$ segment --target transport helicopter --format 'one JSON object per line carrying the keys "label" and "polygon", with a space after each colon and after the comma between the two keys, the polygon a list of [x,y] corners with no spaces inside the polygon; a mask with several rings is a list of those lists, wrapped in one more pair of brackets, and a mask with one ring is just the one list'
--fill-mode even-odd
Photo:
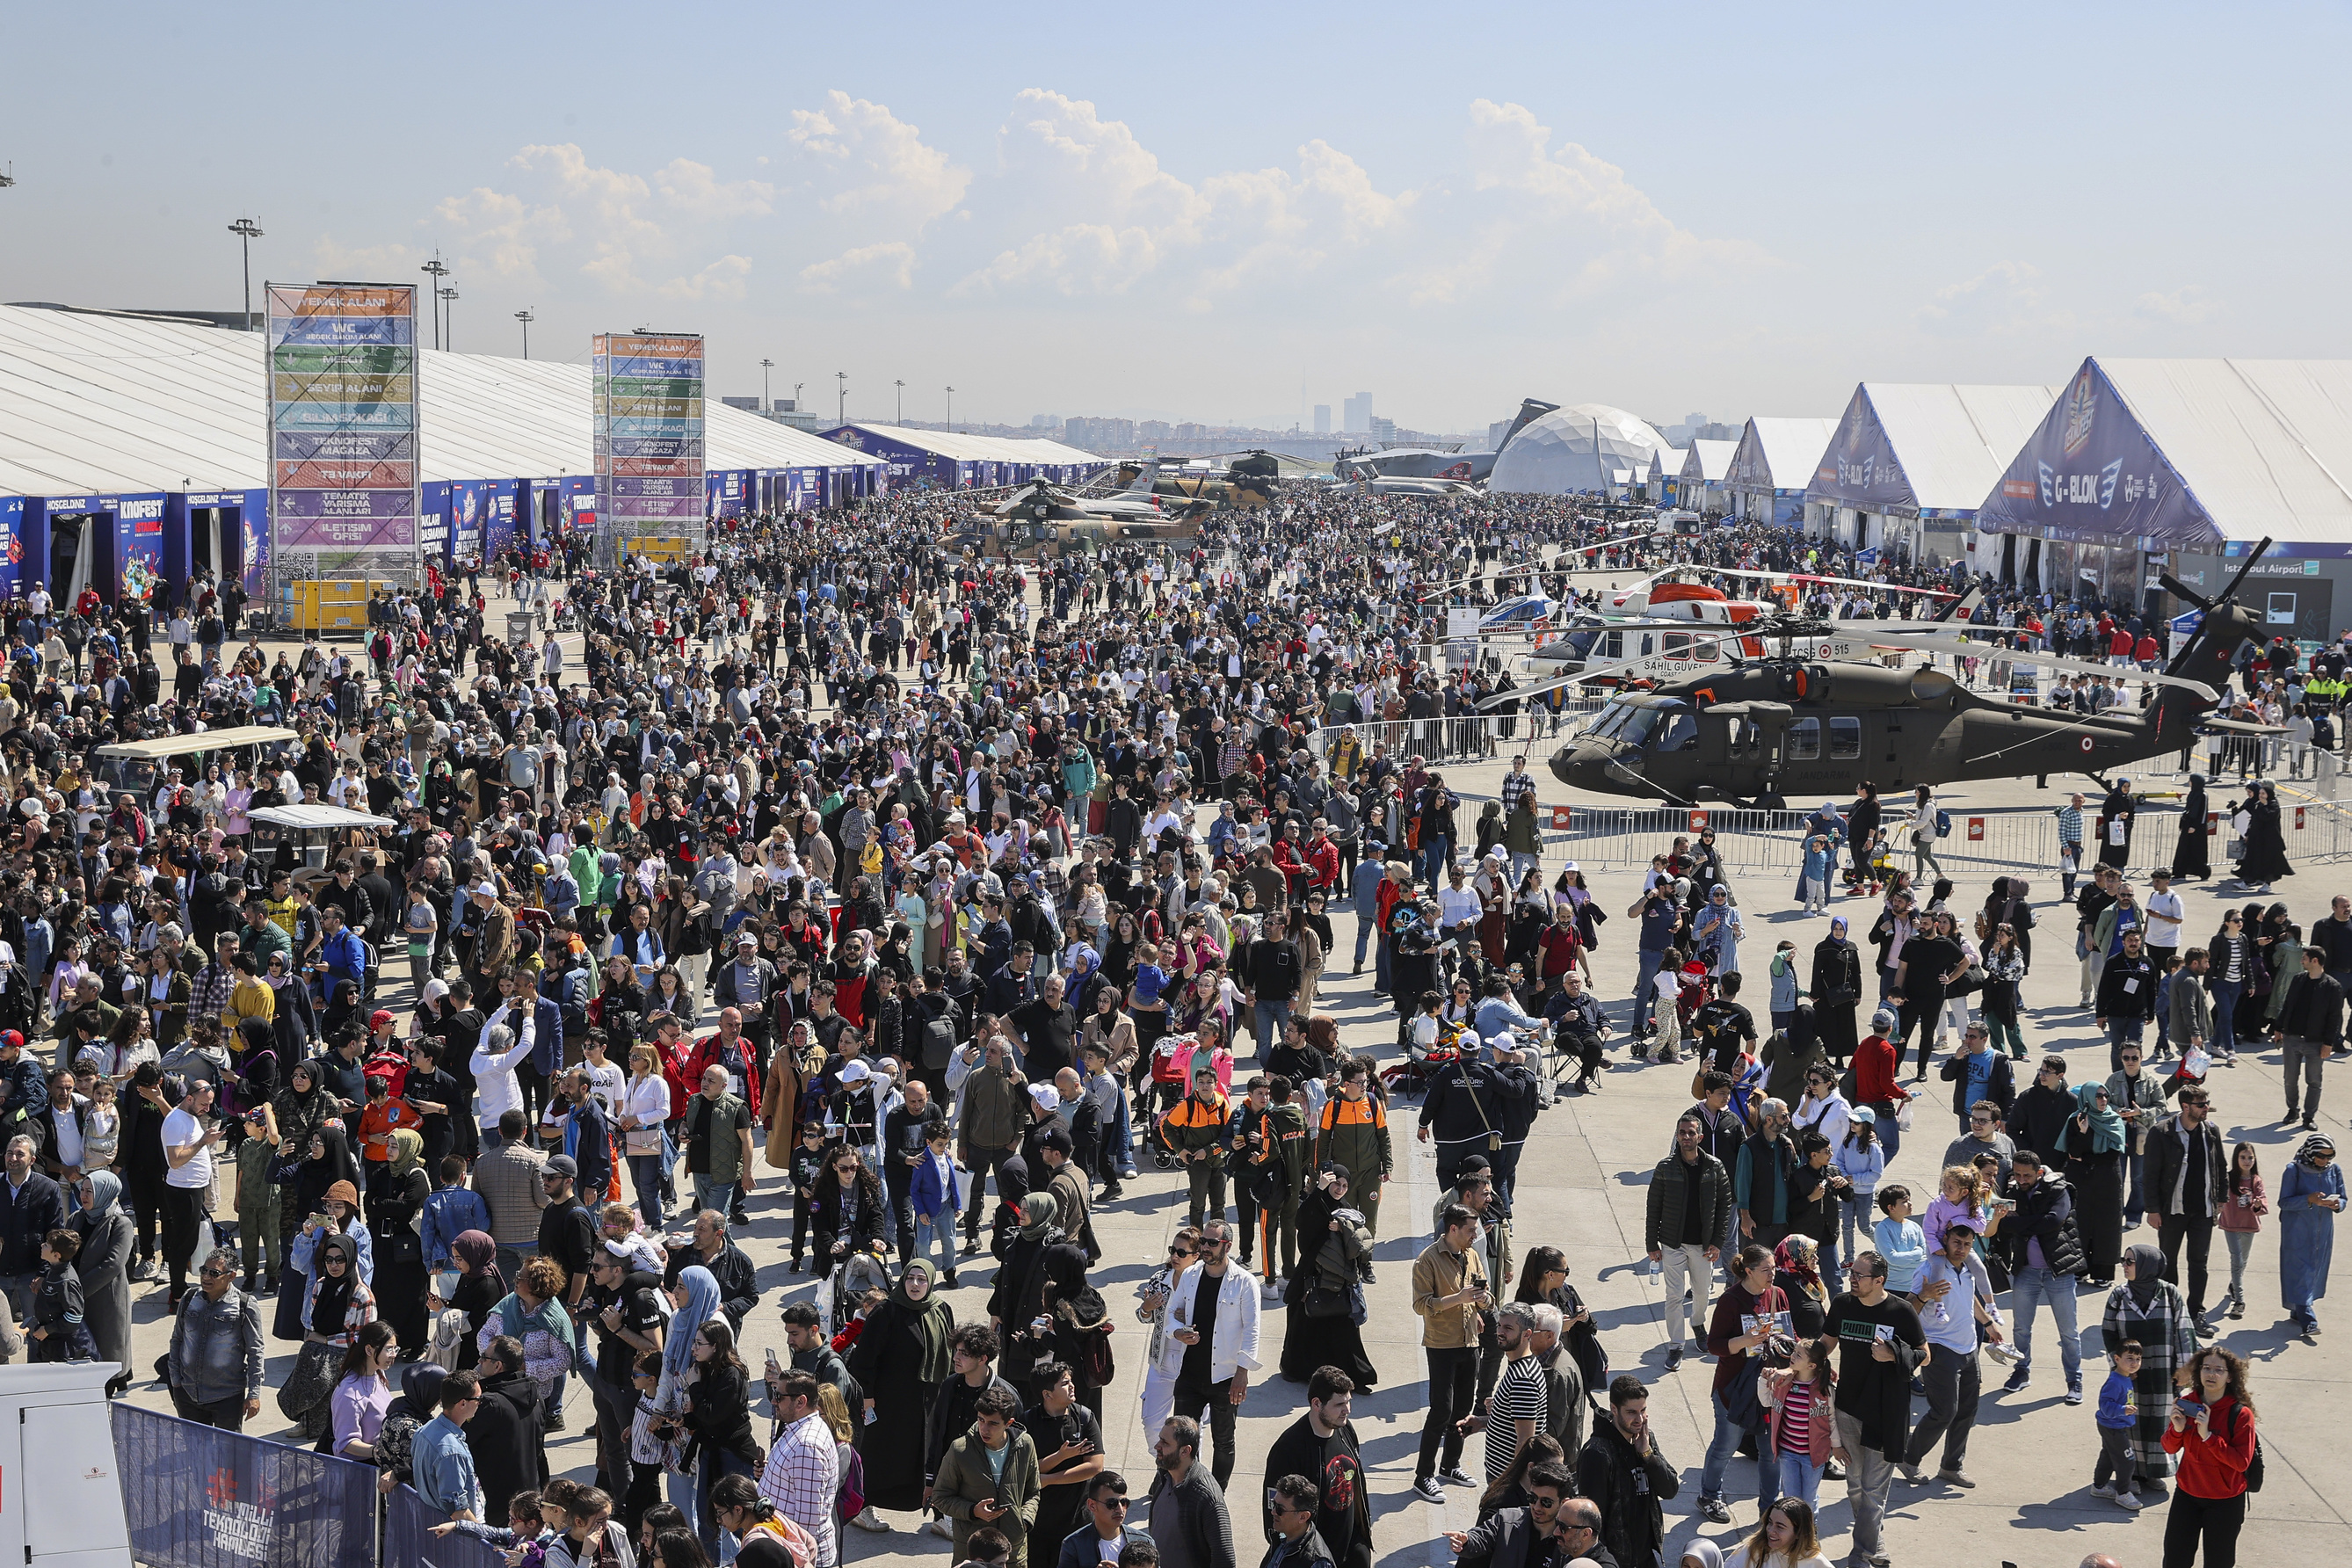
{"label": "transport helicopter", "polygon": [[[2200,729],[2218,726],[2204,716],[2220,700],[2239,646],[2263,634],[2260,617],[2236,602],[2237,588],[2269,545],[2264,540],[2219,596],[2208,599],[2166,574],[2161,586],[2205,613],[2201,622],[2161,674],[2126,676],[2158,687],[2153,701],[2138,711],[2075,715],[1979,695],[1942,669],[1841,663],[1788,654],[1619,695],[1549,760],[1554,777],[1580,792],[1655,800],[1681,807],[1709,801],[1780,810],[1792,793],[1809,798],[1851,795],[1866,778],[1887,793],[1983,779],[2080,773],[2097,776],[2125,765],[2181,750]],[[2119,673],[2117,668],[2027,653],[1959,637],[1878,633],[1879,646],[1987,657],[2056,668]],[[1602,670],[1589,668],[1578,674],[1508,691],[1484,703],[1488,710],[1592,679]],[[1807,623],[1790,620],[1770,628],[1787,644],[1806,634]]]}

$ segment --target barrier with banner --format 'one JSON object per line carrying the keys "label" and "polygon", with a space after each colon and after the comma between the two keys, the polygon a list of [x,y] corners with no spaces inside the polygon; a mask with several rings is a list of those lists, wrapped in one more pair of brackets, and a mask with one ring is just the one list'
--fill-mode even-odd
{"label": "barrier with banner", "polygon": [[432,1526],[446,1521],[446,1517],[428,1508],[411,1486],[397,1486],[386,1500],[382,1563],[393,1568],[505,1568],[506,1555],[480,1539],[457,1531],[437,1538],[430,1533]]}
{"label": "barrier with banner", "polygon": [[112,1407],[112,1427],[132,1558],[148,1568],[350,1568],[376,1562],[376,1467],[190,1422],[118,1401]]}

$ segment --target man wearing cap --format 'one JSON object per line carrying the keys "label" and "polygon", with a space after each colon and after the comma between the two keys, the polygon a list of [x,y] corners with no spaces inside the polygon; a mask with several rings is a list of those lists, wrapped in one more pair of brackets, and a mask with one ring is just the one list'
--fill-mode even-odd
{"label": "man wearing cap", "polygon": [[768,1006],[781,983],[775,964],[760,955],[757,936],[747,929],[739,931],[733,943],[733,957],[720,970],[712,984],[713,1003],[721,1009],[733,1008],[740,1016],[741,1031],[756,1053],[762,1045],[772,1042]]}

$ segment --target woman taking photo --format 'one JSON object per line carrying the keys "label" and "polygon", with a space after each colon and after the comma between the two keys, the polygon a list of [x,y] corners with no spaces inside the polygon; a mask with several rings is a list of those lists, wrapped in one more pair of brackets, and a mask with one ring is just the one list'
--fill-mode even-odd
{"label": "woman taking photo", "polygon": [[[354,1266],[349,1277],[363,1286],[373,1286],[374,1264],[371,1233],[359,1217],[357,1187],[348,1177],[330,1180],[307,1208],[289,1254],[289,1267],[301,1279],[301,1288],[289,1291],[281,1287],[276,1332],[280,1339],[304,1339],[309,1300],[316,1294],[320,1278],[316,1259],[323,1238],[341,1237]],[[349,1152],[341,1149],[340,1124],[331,1124],[311,1138],[311,1158],[302,1163],[302,1179],[311,1183],[333,1172],[333,1154],[339,1150],[348,1162]]]}
{"label": "woman taking photo", "polygon": [[2201,1554],[2206,1568],[2233,1568],[2246,1510],[2247,1472],[2257,1448],[2257,1414],[2247,1396],[2247,1363],[2216,1344],[2195,1352],[2188,1361],[2186,1384],[2166,1412],[2162,1446],[2166,1454],[2179,1456],[2179,1476],[2165,1527],[2163,1568],[2192,1568]]}

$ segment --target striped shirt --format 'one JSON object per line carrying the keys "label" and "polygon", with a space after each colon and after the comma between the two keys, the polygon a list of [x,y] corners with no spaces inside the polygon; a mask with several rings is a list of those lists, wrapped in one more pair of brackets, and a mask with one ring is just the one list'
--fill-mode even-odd
{"label": "striped shirt", "polygon": [[1814,1385],[1791,1381],[1781,1399],[1781,1417],[1778,1447],[1780,1451],[1792,1453],[1809,1458],[1811,1451],[1811,1432],[1815,1399]]}
{"label": "striped shirt", "polygon": [[1488,1407],[1486,1425],[1486,1471],[1489,1483],[1507,1474],[1516,1460],[1519,1440],[1516,1421],[1533,1421],[1536,1433],[1547,1430],[1548,1384],[1543,1362],[1532,1354],[1507,1362]]}

